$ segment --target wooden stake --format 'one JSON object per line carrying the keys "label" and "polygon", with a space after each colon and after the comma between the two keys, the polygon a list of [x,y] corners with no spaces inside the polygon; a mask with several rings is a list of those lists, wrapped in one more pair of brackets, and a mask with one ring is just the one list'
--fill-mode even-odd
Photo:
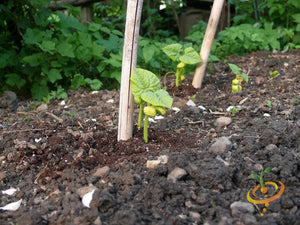
{"label": "wooden stake", "polygon": [[214,0],[212,10],[209,19],[206,31],[202,45],[200,53],[200,57],[202,61],[197,67],[194,76],[192,84],[194,88],[201,88],[202,83],[208,61],[209,56],[211,48],[215,35],[217,28],[218,23],[221,13],[224,2],[224,0]]}
{"label": "wooden stake", "polygon": [[118,133],[118,141],[123,140],[127,140],[132,137],[133,117],[133,103],[134,105],[133,97],[130,91],[130,76],[132,71],[136,66],[137,60],[138,40],[143,0],[128,0],[127,4],[127,8],[125,29],[124,42],[123,52],[122,71],[121,80],[120,95],[119,110]]}

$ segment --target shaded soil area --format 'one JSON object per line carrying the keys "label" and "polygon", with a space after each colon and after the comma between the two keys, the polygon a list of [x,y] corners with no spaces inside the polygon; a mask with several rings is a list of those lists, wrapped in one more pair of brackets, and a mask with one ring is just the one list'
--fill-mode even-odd
{"label": "shaded soil area", "polygon": [[[276,224],[300,224],[300,61],[300,50],[283,53],[258,52],[244,57],[230,57],[227,62],[235,64],[249,75],[249,82],[242,84],[243,90],[237,93],[231,93],[231,82],[234,77],[226,63],[215,63],[209,65],[201,90],[195,90],[192,86],[192,76],[188,76],[184,84],[178,88],[174,87],[174,77],[163,77],[162,82],[174,100],[173,109],[168,109],[164,119],[157,118],[150,124],[148,145],[143,142],[142,131],[137,130],[135,124],[133,137],[127,141],[117,141],[119,93],[111,91],[88,92],[84,90],[70,92],[66,100],[56,100],[47,105],[32,101],[20,101],[16,113],[8,112],[12,108],[2,103],[0,128],[0,208],[22,199],[20,207],[15,211],[0,210],[0,224],[47,224],[51,225],[58,224],[119,224],[138,225],[149,224],[203,224],[207,225]],[[258,189],[251,198],[257,200],[271,199],[268,204],[250,203],[247,199],[247,193],[260,183],[252,178],[251,173],[259,174],[263,168],[272,167],[271,171],[263,176],[269,191],[263,196]],[[4,191],[14,187],[17,191],[9,196]],[[273,78],[268,74],[275,70],[279,73]],[[281,191],[284,193],[278,198],[271,198]],[[134,114],[136,119],[138,110]]]}

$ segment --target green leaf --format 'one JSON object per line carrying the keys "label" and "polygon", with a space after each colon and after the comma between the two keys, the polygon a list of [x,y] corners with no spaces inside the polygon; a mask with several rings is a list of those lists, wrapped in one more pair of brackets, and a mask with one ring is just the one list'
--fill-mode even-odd
{"label": "green leaf", "polygon": [[96,31],[100,30],[102,25],[100,24],[98,24],[94,22],[89,22],[88,30],[92,32],[96,32]]}
{"label": "green leaf", "polygon": [[121,82],[121,72],[118,70],[114,70],[116,71],[111,72],[111,78],[113,78],[118,81],[119,85]]}
{"label": "green leaf", "polygon": [[248,83],[249,77],[247,74],[244,73],[240,74],[240,75],[246,83],[247,81]]}
{"label": "green leaf", "polygon": [[96,79],[91,80],[90,78],[86,78],[85,81],[86,83],[90,85],[91,89],[95,90],[99,90],[103,84],[100,80]]}
{"label": "green leaf", "polygon": [[55,49],[55,42],[46,40],[43,40],[41,44],[37,44],[42,50],[51,53],[49,54],[53,54]]}
{"label": "green leaf", "polygon": [[111,66],[121,68],[122,66],[122,56],[119,54],[110,53],[110,58],[104,60],[104,62],[111,65]]}
{"label": "green leaf", "polygon": [[35,67],[40,65],[40,60],[44,59],[43,58],[43,54],[41,53],[35,53],[37,54],[28,55],[30,56],[26,56],[21,60],[24,62],[29,64],[30,66]]}
{"label": "green leaf", "polygon": [[75,53],[76,51],[76,56],[80,61],[87,62],[91,60],[92,58],[91,51],[90,49],[83,46],[79,46],[76,50]]}
{"label": "green leaf", "polygon": [[112,30],[111,33],[121,37],[125,36],[124,35],[121,31],[117,30]]}
{"label": "green leaf", "polygon": [[146,63],[149,63],[147,62],[151,61],[152,57],[154,56],[155,50],[153,47],[154,46],[149,45],[145,45],[147,46],[144,46],[143,51],[143,55]]}
{"label": "green leaf", "polygon": [[101,73],[103,72],[107,65],[108,64],[102,63],[100,63],[97,67],[98,72]]}
{"label": "green leaf", "polygon": [[6,84],[7,84],[13,87],[14,86],[15,86],[20,89],[22,87],[26,84],[26,81],[20,77],[21,76],[15,73],[9,73],[11,74],[7,74],[5,75],[6,79],[6,82],[5,80]]}
{"label": "green leaf", "polygon": [[258,180],[259,180],[259,179],[258,175],[252,173],[251,176],[253,179]]}
{"label": "green leaf", "polygon": [[173,61],[179,62],[177,61],[179,61],[180,53],[181,55],[182,45],[177,43],[175,44],[168,45],[163,48],[162,49],[165,54]]}
{"label": "green leaf", "polygon": [[63,56],[67,56],[68,57],[73,58],[75,57],[74,50],[72,45],[66,42],[63,42],[57,45],[57,49],[58,53],[59,53]]}
{"label": "green leaf", "polygon": [[82,45],[87,48],[92,48],[92,42],[91,37],[88,33],[78,32],[78,39],[81,45]]}
{"label": "green leaf", "polygon": [[189,48],[186,48],[184,52],[185,52],[184,55],[180,57],[180,61],[185,63],[186,64],[195,64],[201,62],[201,60],[199,54],[191,47],[187,47]]}
{"label": "green leaf", "polygon": [[47,71],[47,75],[51,83],[54,83],[58,80],[62,79],[62,77],[60,73],[60,70],[56,69],[51,69],[48,73]]}
{"label": "green leaf", "polygon": [[137,68],[133,70],[130,80],[131,80],[131,90],[134,96],[139,97],[140,97],[143,92],[148,91],[154,91],[159,90],[161,86],[160,81],[156,75],[151,72],[150,71],[138,68]]}
{"label": "green leaf", "polygon": [[267,173],[271,171],[272,169],[272,167],[267,167],[264,171],[264,173]]}
{"label": "green leaf", "polygon": [[240,74],[241,70],[241,68],[240,68],[234,64],[232,64],[228,63],[229,66],[232,71],[235,75]]}
{"label": "green leaf", "polygon": [[57,15],[59,16],[60,20],[60,24],[62,29],[66,29],[70,30],[72,28],[82,31],[88,30],[87,29],[87,27],[86,27],[81,23],[75,17],[66,15],[65,13],[61,11],[57,11]]}
{"label": "green leaf", "polygon": [[75,90],[79,88],[80,86],[84,86],[86,83],[83,75],[79,74],[75,74],[73,79],[71,81],[70,89]]}
{"label": "green leaf", "polygon": [[103,52],[105,51],[105,47],[96,43],[97,42],[93,42],[92,47],[92,55],[95,57],[99,59],[103,57]]}
{"label": "green leaf", "polygon": [[300,24],[300,13],[296,14],[293,14],[292,16],[295,22],[299,24]]}
{"label": "green leaf", "polygon": [[142,93],[141,97],[144,101],[149,103],[155,106],[161,106],[169,108],[171,108],[173,103],[173,99],[172,99],[167,91],[162,89],[160,89],[153,92],[154,91],[149,91]]}
{"label": "green leaf", "polygon": [[38,83],[34,83],[31,89],[31,92],[34,98],[38,100],[42,100],[42,98],[48,95],[49,91],[47,85],[42,85]]}
{"label": "green leaf", "polygon": [[28,28],[25,33],[23,38],[26,44],[31,44],[40,43],[43,39],[43,33],[45,32],[39,29],[34,29]]}

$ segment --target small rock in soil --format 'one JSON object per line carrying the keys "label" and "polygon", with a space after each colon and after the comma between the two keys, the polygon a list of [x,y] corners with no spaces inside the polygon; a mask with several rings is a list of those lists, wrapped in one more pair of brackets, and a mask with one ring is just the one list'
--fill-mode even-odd
{"label": "small rock in soil", "polygon": [[146,164],[146,167],[150,169],[152,169],[158,166],[161,162],[160,160],[148,160]]}
{"label": "small rock in soil", "polygon": [[5,91],[1,99],[0,100],[0,108],[5,108],[9,110],[11,112],[16,112],[16,111],[18,107],[18,100],[17,96],[14,92],[10,91]]}
{"label": "small rock in soil", "polygon": [[182,178],[186,175],[187,175],[187,173],[184,169],[177,167],[176,168],[172,170],[170,174],[168,175],[167,179],[172,181],[175,182],[177,181],[175,180],[178,180]]}
{"label": "small rock in soil", "polygon": [[98,190],[96,189],[98,188],[92,185],[91,185],[89,186],[82,187],[76,190],[76,193],[81,197],[79,198],[83,198],[84,195],[92,191]]}
{"label": "small rock in soil", "polygon": [[226,152],[224,151],[229,151],[231,149],[232,145],[231,140],[230,142],[229,138],[225,137],[221,137],[219,138],[218,138],[216,142],[213,143],[209,149],[209,152],[216,154],[220,154]]}
{"label": "small rock in soil", "polygon": [[257,225],[257,221],[255,216],[251,214],[245,214],[243,217],[243,221],[245,224],[246,225]]}
{"label": "small rock in soil", "polygon": [[251,203],[238,201],[234,201],[236,202],[233,202],[230,206],[231,211],[234,216],[239,214],[240,213],[254,213],[254,207]]}
{"label": "small rock in soil", "polygon": [[232,121],[233,120],[229,117],[220,117],[215,121],[214,125],[217,127],[223,127],[229,125]]}
{"label": "small rock in soil", "polygon": [[110,171],[110,168],[108,166],[104,166],[104,167],[99,168],[92,174],[93,176],[102,178],[108,175]]}

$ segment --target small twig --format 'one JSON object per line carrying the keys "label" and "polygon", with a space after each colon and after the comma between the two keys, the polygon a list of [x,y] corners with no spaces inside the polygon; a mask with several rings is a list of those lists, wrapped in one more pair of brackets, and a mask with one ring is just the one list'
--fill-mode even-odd
{"label": "small twig", "polygon": [[7,131],[3,131],[3,134],[5,134],[17,132],[25,132],[36,131],[40,131],[45,129],[25,129],[23,130],[15,130]]}
{"label": "small twig", "polygon": [[239,105],[241,105],[245,103],[248,99],[248,97],[245,98],[239,102]]}
{"label": "small twig", "polygon": [[200,124],[201,123],[203,127],[204,125],[204,121],[190,121],[187,123],[192,124]]}
{"label": "small twig", "polygon": [[77,125],[82,129],[84,129],[82,125],[79,121],[77,121]]}
{"label": "small twig", "polygon": [[56,120],[60,123],[63,123],[63,119],[62,119],[58,117],[52,113],[48,112],[45,113],[50,116]]}
{"label": "small twig", "polygon": [[278,73],[276,76],[272,77],[269,79],[268,80],[268,81],[273,80],[282,74]]}
{"label": "small twig", "polygon": [[36,114],[29,112],[17,112],[18,115],[29,115],[27,114],[34,116]]}
{"label": "small twig", "polygon": [[226,115],[228,113],[222,112],[213,112],[213,111],[209,109],[210,113],[216,115]]}

